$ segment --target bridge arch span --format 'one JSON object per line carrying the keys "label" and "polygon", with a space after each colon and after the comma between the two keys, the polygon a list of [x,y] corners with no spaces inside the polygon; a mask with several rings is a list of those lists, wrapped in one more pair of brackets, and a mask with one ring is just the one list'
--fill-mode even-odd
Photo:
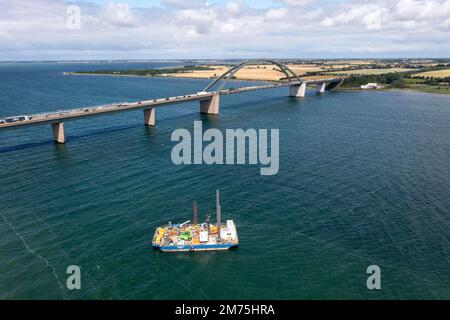
{"label": "bridge arch span", "polygon": [[288,80],[294,78],[297,82],[303,83],[302,79],[291,69],[285,65],[278,62],[274,60],[266,59],[254,59],[250,60],[247,60],[240,63],[224,73],[220,77],[216,79],[202,91],[208,92],[217,84],[224,79],[224,82],[218,87],[217,91],[222,90],[235,74],[240,70],[249,65],[260,63],[268,63],[277,66],[286,76]]}

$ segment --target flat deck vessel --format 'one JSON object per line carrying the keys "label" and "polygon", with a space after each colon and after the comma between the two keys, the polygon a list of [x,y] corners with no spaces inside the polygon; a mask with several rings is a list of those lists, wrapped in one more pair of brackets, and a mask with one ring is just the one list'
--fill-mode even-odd
{"label": "flat deck vessel", "polygon": [[216,192],[216,208],[217,220],[216,224],[211,224],[209,214],[205,223],[198,224],[198,215],[196,203],[194,203],[194,221],[191,225],[190,221],[180,224],[173,224],[170,222],[166,225],[158,227],[153,235],[152,244],[153,248],[157,249],[163,252],[182,252],[207,251],[228,250],[238,246],[239,242],[236,225],[233,220],[227,220],[226,223],[221,223],[221,210],[219,200],[219,191]]}

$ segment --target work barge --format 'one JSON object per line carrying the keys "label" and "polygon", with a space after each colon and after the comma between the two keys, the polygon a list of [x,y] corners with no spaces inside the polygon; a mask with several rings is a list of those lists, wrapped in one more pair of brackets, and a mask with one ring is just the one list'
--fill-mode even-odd
{"label": "work barge", "polygon": [[156,229],[152,241],[152,247],[163,252],[184,252],[209,251],[228,250],[239,246],[239,242],[236,225],[233,220],[227,220],[226,223],[222,223],[221,218],[220,195],[218,189],[216,192],[216,224],[210,223],[210,215],[208,214],[204,223],[198,223],[198,209],[195,201],[193,206],[194,214],[193,223],[187,221],[181,224],[175,224],[169,223]]}

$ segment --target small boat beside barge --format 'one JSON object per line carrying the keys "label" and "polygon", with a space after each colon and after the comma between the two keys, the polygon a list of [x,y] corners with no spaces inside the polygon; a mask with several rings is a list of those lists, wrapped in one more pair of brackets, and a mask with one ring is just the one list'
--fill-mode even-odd
{"label": "small boat beside barge", "polygon": [[216,224],[211,224],[209,214],[205,223],[198,224],[198,212],[196,204],[194,202],[194,220],[192,224],[188,221],[181,224],[175,224],[169,223],[156,229],[152,241],[152,247],[163,252],[183,252],[206,251],[228,250],[239,246],[239,242],[236,225],[233,220],[227,220],[225,224],[221,222],[221,211],[219,195],[218,189],[216,195]]}

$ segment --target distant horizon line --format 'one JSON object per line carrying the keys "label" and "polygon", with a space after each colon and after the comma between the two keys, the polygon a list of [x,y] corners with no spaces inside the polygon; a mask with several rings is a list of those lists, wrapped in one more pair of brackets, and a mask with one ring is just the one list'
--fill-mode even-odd
{"label": "distant horizon line", "polygon": [[[32,63],[77,62],[140,62],[179,61],[240,61],[247,60],[255,58],[177,58],[171,58],[161,59],[155,58],[153,59],[70,59],[48,60],[43,60],[39,59],[33,60],[0,60],[0,63]],[[277,60],[282,60],[287,61],[291,60],[318,61],[323,61],[354,60],[450,60],[450,57],[441,57],[437,58],[429,57],[391,57],[379,58],[371,57],[349,58],[344,57],[338,58],[315,58],[309,57],[311,58],[271,58]]]}

